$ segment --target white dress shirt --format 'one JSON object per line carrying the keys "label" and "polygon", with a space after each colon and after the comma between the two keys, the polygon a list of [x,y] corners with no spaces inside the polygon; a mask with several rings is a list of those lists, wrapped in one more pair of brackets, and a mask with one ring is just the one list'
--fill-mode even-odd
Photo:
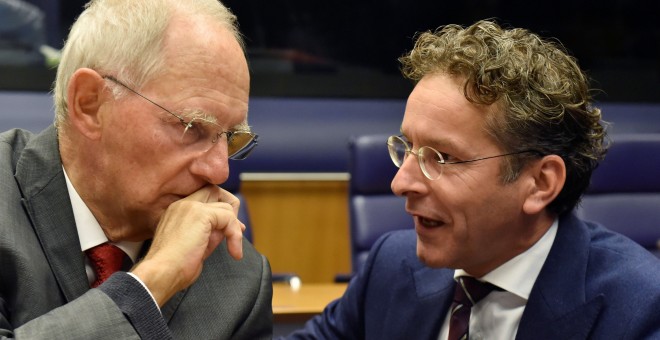
{"label": "white dress shirt", "polygon": [[[558,222],[556,218],[552,225],[540,240],[527,250],[480,278],[480,280],[491,283],[503,289],[505,291],[493,291],[474,306],[471,310],[469,325],[469,340],[486,339],[515,339],[519,323],[533,286],[549,253],[557,232]],[[450,313],[447,313],[439,335],[440,340],[448,340],[450,317]],[[460,276],[470,276],[463,269],[457,269],[454,274],[455,279]]]}
{"label": "white dress shirt", "polygon": [[[72,184],[66,172],[63,168],[65,178],[73,212],[82,252],[101,244],[109,241],[95,217],[83,201]],[[122,250],[129,256],[133,263],[135,263],[144,242],[121,241],[116,243],[110,242]],[[85,267],[88,280],[90,284],[96,280],[96,274],[87,256],[85,256]],[[151,296],[156,304],[154,297],[144,283],[135,275],[129,272],[128,274],[137,280]]]}

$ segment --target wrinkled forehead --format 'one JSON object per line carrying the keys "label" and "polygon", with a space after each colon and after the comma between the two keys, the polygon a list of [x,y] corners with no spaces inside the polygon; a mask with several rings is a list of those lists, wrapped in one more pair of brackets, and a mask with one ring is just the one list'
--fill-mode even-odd
{"label": "wrinkled forehead", "polygon": [[168,27],[166,36],[163,45],[163,49],[167,66],[176,71],[189,72],[193,76],[208,78],[215,76],[223,76],[224,80],[238,83],[249,88],[249,75],[247,63],[243,49],[233,33],[222,24],[203,17],[199,19],[184,17],[175,17]]}
{"label": "wrinkled forehead", "polygon": [[486,119],[492,109],[488,106],[480,105],[470,102],[463,94],[462,80],[443,74],[426,75],[419,81],[409,96],[401,128],[401,132],[411,141],[415,144],[420,143],[427,143],[435,145],[460,145],[469,143],[469,140],[478,140],[491,138],[486,128]]}
{"label": "wrinkled forehead", "polygon": [[247,63],[242,48],[232,32],[219,23],[207,21],[199,22],[187,20],[178,21],[175,19],[167,30],[172,32],[167,37],[164,44],[165,70],[158,82],[167,82],[183,98],[196,98],[200,101],[204,101],[206,106],[190,107],[189,110],[198,110],[210,114],[217,112],[229,113],[233,116],[240,116],[244,121],[248,110],[249,86],[249,73]]}

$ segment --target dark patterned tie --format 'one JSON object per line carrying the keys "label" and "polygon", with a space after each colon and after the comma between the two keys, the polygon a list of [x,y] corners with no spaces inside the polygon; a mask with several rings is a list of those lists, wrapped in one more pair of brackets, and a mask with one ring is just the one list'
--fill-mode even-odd
{"label": "dark patterned tie", "polygon": [[465,276],[460,276],[458,280],[455,291],[453,303],[451,307],[451,315],[449,333],[449,340],[468,339],[469,323],[471,308],[473,306],[486,296],[492,291],[499,288],[489,283],[479,281],[473,277]]}
{"label": "dark patterned tie", "polygon": [[91,285],[92,288],[97,287],[113,274],[115,272],[121,270],[127,255],[119,248],[109,243],[104,243],[87,250],[86,253],[90,260],[96,274],[96,280]]}

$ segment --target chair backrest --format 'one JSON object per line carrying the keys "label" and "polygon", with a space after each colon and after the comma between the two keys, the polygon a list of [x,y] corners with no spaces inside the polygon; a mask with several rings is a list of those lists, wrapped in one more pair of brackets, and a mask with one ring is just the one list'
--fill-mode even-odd
{"label": "chair backrest", "polygon": [[605,158],[594,172],[592,178],[590,186],[576,210],[577,215],[582,218],[599,222],[610,229],[627,236],[660,257],[660,134],[620,134],[613,137],[612,144]]}
{"label": "chair backrest", "polygon": [[352,272],[357,272],[366,260],[369,250],[378,237],[389,231],[414,227],[413,218],[405,212],[405,198],[395,196],[392,192],[390,185],[397,169],[390,159],[386,144],[388,136],[379,134],[354,137],[349,142],[349,170],[350,176],[349,203],[351,246]]}
{"label": "chair backrest", "polygon": [[[238,215],[238,219],[245,224],[246,228],[244,235],[245,238],[253,244],[253,238],[251,230],[251,226],[250,222],[249,213],[246,201],[243,196],[239,191],[240,187],[240,171],[234,171],[234,167],[230,163],[230,169],[232,169],[228,178],[220,187],[230,192],[236,196],[241,202]],[[235,161],[229,161],[232,162],[237,162]]]}

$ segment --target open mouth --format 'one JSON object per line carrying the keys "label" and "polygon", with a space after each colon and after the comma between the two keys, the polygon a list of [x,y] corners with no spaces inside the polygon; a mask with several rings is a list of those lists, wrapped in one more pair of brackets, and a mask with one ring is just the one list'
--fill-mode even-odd
{"label": "open mouth", "polygon": [[443,226],[445,223],[444,221],[431,219],[420,216],[416,216],[417,221],[419,225],[424,227],[427,228],[435,228]]}

